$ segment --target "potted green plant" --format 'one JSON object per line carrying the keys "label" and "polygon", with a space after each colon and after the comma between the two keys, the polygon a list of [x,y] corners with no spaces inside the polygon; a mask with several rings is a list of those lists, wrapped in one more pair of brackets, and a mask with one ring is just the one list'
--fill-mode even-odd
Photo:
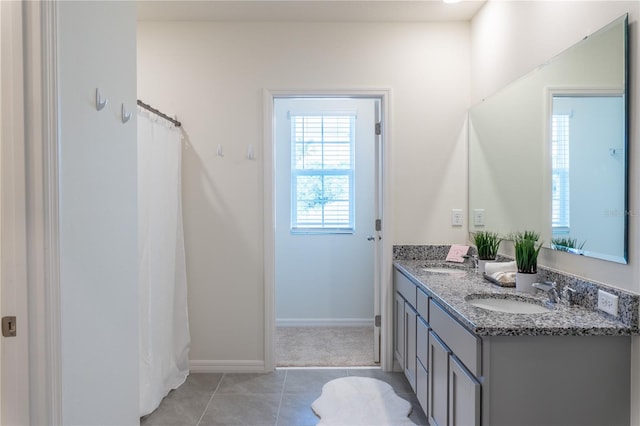
{"label": "potted green plant", "polygon": [[503,239],[498,233],[487,231],[478,231],[470,234],[473,240],[478,254],[478,266],[480,274],[485,272],[485,265],[487,261],[492,261],[496,259],[500,244]]}
{"label": "potted green plant", "polygon": [[530,285],[537,281],[537,258],[543,244],[542,242],[538,243],[539,237],[539,233],[531,231],[526,231],[522,232],[518,232],[512,235],[512,239],[515,247],[515,256],[517,269],[516,278],[516,290],[533,293],[535,289]]}

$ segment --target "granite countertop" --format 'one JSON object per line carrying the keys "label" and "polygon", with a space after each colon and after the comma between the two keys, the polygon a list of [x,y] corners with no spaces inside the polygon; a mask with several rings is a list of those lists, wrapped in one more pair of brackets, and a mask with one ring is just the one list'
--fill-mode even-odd
{"label": "granite countertop", "polygon": [[[467,267],[426,260],[406,260],[398,259],[393,262],[395,267],[406,275],[467,328],[479,336],[552,335],[591,335],[624,336],[638,334],[637,327],[630,326],[598,311],[590,310],[580,306],[568,306],[560,304],[547,305],[548,296],[543,291],[532,295],[519,293],[513,288],[500,287],[486,280],[474,269]],[[498,298],[515,298],[524,297],[552,307],[548,312],[536,314],[517,314],[492,311],[476,307],[466,302],[465,297],[471,295],[491,295]],[[458,267],[462,272],[454,274],[445,274],[426,271],[425,267]]]}

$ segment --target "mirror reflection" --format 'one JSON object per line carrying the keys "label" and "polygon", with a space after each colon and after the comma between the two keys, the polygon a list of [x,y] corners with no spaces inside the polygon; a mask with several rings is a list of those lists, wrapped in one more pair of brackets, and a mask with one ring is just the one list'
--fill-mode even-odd
{"label": "mirror reflection", "polygon": [[474,107],[469,111],[469,222],[471,231],[483,229],[506,235],[515,231],[532,230],[539,232],[546,248],[623,263],[627,261],[627,164],[626,57],[627,19],[625,15]]}

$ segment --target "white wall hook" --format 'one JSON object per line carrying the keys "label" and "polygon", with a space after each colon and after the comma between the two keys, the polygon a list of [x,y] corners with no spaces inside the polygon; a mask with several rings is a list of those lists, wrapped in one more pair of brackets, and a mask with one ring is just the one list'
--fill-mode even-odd
{"label": "white wall hook", "polygon": [[122,118],[122,122],[123,124],[128,122],[130,119],[132,114],[130,113],[132,112],[127,113],[124,104],[122,104],[121,112]]}
{"label": "white wall hook", "polygon": [[96,105],[96,109],[97,111],[101,111],[106,105],[108,103],[108,99],[106,98],[102,99],[99,89],[100,88],[96,88],[96,100],[95,98]]}
{"label": "white wall hook", "polygon": [[224,157],[224,155],[223,148],[221,144],[218,144],[217,147],[217,155],[220,157]]}
{"label": "white wall hook", "polygon": [[255,155],[253,145],[250,144],[248,147],[247,152],[247,159],[251,160],[255,160]]}

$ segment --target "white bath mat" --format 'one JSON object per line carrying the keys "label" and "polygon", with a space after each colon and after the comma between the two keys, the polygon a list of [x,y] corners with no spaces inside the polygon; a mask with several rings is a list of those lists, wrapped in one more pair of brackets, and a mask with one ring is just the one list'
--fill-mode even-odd
{"label": "white bath mat", "polygon": [[397,395],[389,384],[377,379],[362,377],[343,377],[328,382],[323,387],[321,396],[312,403],[312,409],[321,419],[317,426],[405,426],[416,425],[407,417],[412,409],[411,404]]}

